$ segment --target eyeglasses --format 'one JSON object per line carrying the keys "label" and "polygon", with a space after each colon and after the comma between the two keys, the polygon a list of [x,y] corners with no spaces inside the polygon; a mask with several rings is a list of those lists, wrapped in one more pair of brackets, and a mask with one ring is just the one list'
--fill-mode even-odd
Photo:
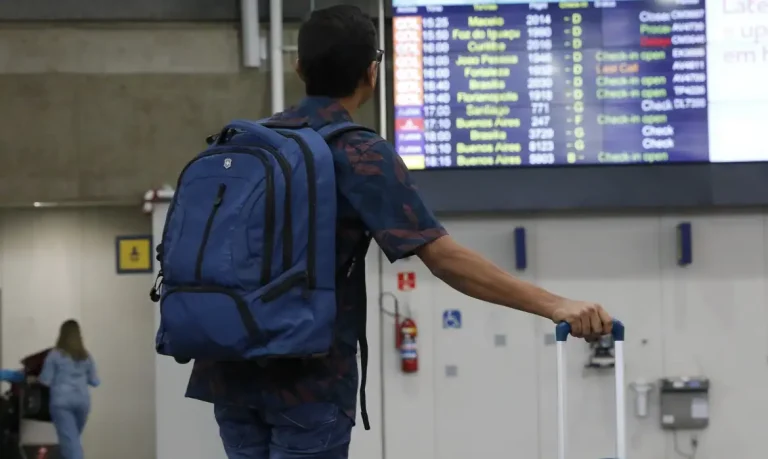
{"label": "eyeglasses", "polygon": [[380,64],[382,61],[384,57],[384,51],[380,49],[377,49],[376,51],[375,58],[376,59],[374,59],[377,64]]}

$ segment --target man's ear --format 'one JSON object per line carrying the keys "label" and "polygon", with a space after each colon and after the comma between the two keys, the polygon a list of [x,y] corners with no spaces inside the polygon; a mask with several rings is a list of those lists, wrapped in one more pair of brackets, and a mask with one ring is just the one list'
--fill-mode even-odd
{"label": "man's ear", "polygon": [[304,75],[302,71],[300,61],[297,59],[294,64],[294,68],[300,79],[304,82],[306,82],[305,79]]}
{"label": "man's ear", "polygon": [[367,83],[373,88],[376,87],[379,71],[380,64],[376,62],[372,62],[368,70],[368,79]]}

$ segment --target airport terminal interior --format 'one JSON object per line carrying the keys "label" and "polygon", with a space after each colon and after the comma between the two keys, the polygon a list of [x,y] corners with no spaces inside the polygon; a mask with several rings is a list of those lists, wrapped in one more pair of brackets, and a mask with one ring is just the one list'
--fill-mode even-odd
{"label": "airport terminal interior", "polygon": [[367,401],[371,430],[363,430],[359,413],[348,456],[354,459],[765,459],[768,403],[768,145],[762,134],[768,132],[768,8],[766,0],[505,0],[494,2],[467,0],[7,0],[0,2],[0,370],[0,444],[3,459],[65,459],[39,377],[42,359],[55,344],[63,321],[76,319],[99,374],[82,443],[86,459],[226,459],[211,405],[184,397],[192,366],[155,352],[161,309],[148,295],[161,268],[156,256],[182,170],[231,119],[259,120],[302,101],[306,88],[296,73],[299,26],[316,10],[341,4],[354,5],[371,17],[382,56],[376,93],[353,117],[391,143],[429,206],[453,238],[517,277],[569,298],[599,302],[622,326],[595,343],[569,338],[550,320],[475,300],[442,283],[416,256],[391,263],[374,242],[366,255],[368,364]]}

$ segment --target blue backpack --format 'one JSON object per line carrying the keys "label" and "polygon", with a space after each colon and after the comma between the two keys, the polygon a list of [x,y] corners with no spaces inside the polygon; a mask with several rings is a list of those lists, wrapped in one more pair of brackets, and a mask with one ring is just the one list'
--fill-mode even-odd
{"label": "blue backpack", "polygon": [[304,124],[285,124],[237,120],[230,123],[216,136],[209,137],[209,147],[187,164],[181,173],[167,215],[161,243],[157,248],[161,270],[151,294],[152,299],[160,302],[160,326],[155,339],[158,354],[173,356],[180,364],[195,359],[222,361],[274,358],[303,358],[327,355],[332,345],[336,312],[336,231],[337,197],[333,156],[327,142],[349,131],[370,129],[348,122],[332,124],[316,131]]}

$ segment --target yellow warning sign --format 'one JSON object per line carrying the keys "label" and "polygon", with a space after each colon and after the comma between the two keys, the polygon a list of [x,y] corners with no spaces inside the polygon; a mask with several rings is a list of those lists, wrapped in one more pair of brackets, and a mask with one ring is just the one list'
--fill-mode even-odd
{"label": "yellow warning sign", "polygon": [[116,240],[117,274],[146,273],[151,273],[153,270],[152,245],[152,240],[151,236],[118,236]]}

